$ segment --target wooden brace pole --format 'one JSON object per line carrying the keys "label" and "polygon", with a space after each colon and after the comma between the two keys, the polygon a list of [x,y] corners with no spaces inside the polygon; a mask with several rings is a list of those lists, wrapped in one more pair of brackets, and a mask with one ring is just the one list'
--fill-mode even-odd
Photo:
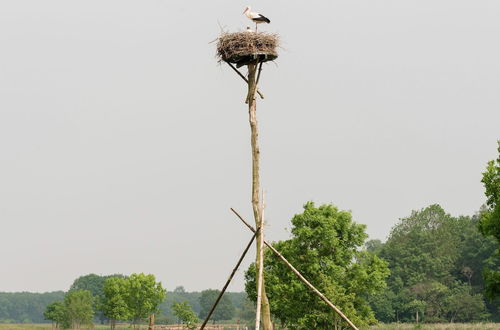
{"label": "wooden brace pole", "polygon": [[[286,258],[279,253],[271,244],[264,240],[264,244],[270,248],[272,252],[286,264],[297,276],[303,282],[317,295],[333,310],[344,320],[348,323],[351,328],[355,330],[359,330],[345,315],[318,290],[306,279],[302,276],[298,270],[286,260]],[[247,222],[241,217],[242,216],[231,207],[231,210],[250,230],[255,233],[255,229]]]}
{"label": "wooden brace pole", "polygon": [[[237,263],[226,283],[224,286],[215,302],[207,316],[202,325],[199,330],[203,330],[210,318],[219,302],[233,278],[236,272],[253,242],[257,234],[255,231],[254,234],[249,242],[240,258]],[[260,231],[260,227],[257,231],[257,232]]]}
{"label": "wooden brace pole", "polygon": [[256,64],[254,65],[259,65],[258,69],[257,78],[255,79],[255,83],[253,87],[249,92],[246,99],[245,103],[247,104],[249,103],[251,99],[255,99],[255,95],[258,90],[258,84],[260,79],[262,68],[262,62],[255,62]]}
{"label": "wooden brace pole", "polygon": [[263,267],[264,254],[264,243],[263,245],[264,237],[264,221],[265,195],[263,191],[262,198],[260,206],[260,217],[261,215],[260,224],[260,235],[258,235],[259,244],[260,248],[258,252],[257,250],[259,261],[260,267],[258,267],[257,282],[257,298],[256,311],[255,330],[259,330],[260,326],[262,298]]}
{"label": "wooden brace pole", "polygon": [[[230,63],[229,62],[225,62],[244,80],[248,85],[248,79],[236,68]],[[261,91],[257,89],[257,94],[262,98],[260,99],[264,99],[264,96],[262,92],[261,94]]]}

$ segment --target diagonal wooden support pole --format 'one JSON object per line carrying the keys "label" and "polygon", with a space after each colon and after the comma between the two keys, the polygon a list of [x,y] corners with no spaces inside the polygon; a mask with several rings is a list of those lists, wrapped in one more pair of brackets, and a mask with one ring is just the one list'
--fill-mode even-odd
{"label": "diagonal wooden support pole", "polygon": [[[230,63],[229,62],[225,62],[244,80],[248,85],[248,79],[236,68]],[[257,94],[262,98],[260,99],[264,99],[264,95],[262,94],[260,90],[257,89]]]}
{"label": "diagonal wooden support pole", "polygon": [[[302,276],[298,270],[286,260],[286,258],[282,255],[270,244],[264,240],[264,244],[280,259],[296,274],[299,279],[317,295],[333,310],[344,320],[348,323],[351,328],[355,330],[359,330],[346,316],[317,289],[306,279]],[[241,217],[241,215],[232,208],[231,210],[250,230],[255,233],[255,229],[247,222]]]}
{"label": "diagonal wooden support pole", "polygon": [[[252,244],[257,234],[255,231],[254,234],[248,244],[232,272],[226,283],[220,293],[214,304],[199,330],[203,330],[208,322],[215,309],[226,290],[232,279],[233,279],[234,275],[239,267],[245,256]],[[257,231],[261,230],[259,228]]]}

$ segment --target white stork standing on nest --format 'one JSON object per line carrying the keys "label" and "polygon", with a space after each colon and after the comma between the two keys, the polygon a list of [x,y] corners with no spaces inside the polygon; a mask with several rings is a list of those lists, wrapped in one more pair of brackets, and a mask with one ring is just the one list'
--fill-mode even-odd
{"label": "white stork standing on nest", "polygon": [[270,20],[266,17],[260,14],[255,12],[251,12],[251,7],[249,6],[248,5],[243,13],[245,15],[256,24],[256,27],[255,32],[257,32],[257,25],[259,24],[266,23],[270,23]]}

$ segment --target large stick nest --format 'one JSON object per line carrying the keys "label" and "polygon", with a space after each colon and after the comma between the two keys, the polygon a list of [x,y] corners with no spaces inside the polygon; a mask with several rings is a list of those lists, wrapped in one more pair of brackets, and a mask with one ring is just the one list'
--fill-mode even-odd
{"label": "large stick nest", "polygon": [[248,32],[239,32],[235,33],[224,33],[218,38],[217,49],[217,56],[219,60],[236,64],[239,67],[250,63],[257,60],[263,62],[275,60],[278,56],[277,49],[279,45],[279,37],[275,34]]}

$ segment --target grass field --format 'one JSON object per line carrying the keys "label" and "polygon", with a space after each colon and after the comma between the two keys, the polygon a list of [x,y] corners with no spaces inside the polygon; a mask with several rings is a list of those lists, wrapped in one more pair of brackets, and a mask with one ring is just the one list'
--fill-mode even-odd
{"label": "grass field", "polygon": [[458,329],[462,330],[485,329],[483,330],[492,329],[500,329],[500,323],[482,323],[474,324],[444,323],[439,324],[383,324],[376,326],[368,328],[371,330],[408,330],[412,329],[419,330],[451,330]]}
{"label": "grass field", "polygon": [[[382,324],[377,326],[373,326],[365,330],[417,330],[452,330],[456,329],[461,330],[477,330],[481,329],[488,330],[500,330],[500,323],[482,323],[474,324],[444,323],[442,324],[421,324],[417,325],[413,324]],[[0,324],[0,330],[47,330],[52,329],[51,324]],[[109,329],[109,326],[96,325],[93,329],[96,330],[100,330]],[[130,326],[117,326],[117,329],[132,329]],[[140,329],[147,329],[147,326],[143,325]],[[82,326],[82,330],[87,329]]]}

